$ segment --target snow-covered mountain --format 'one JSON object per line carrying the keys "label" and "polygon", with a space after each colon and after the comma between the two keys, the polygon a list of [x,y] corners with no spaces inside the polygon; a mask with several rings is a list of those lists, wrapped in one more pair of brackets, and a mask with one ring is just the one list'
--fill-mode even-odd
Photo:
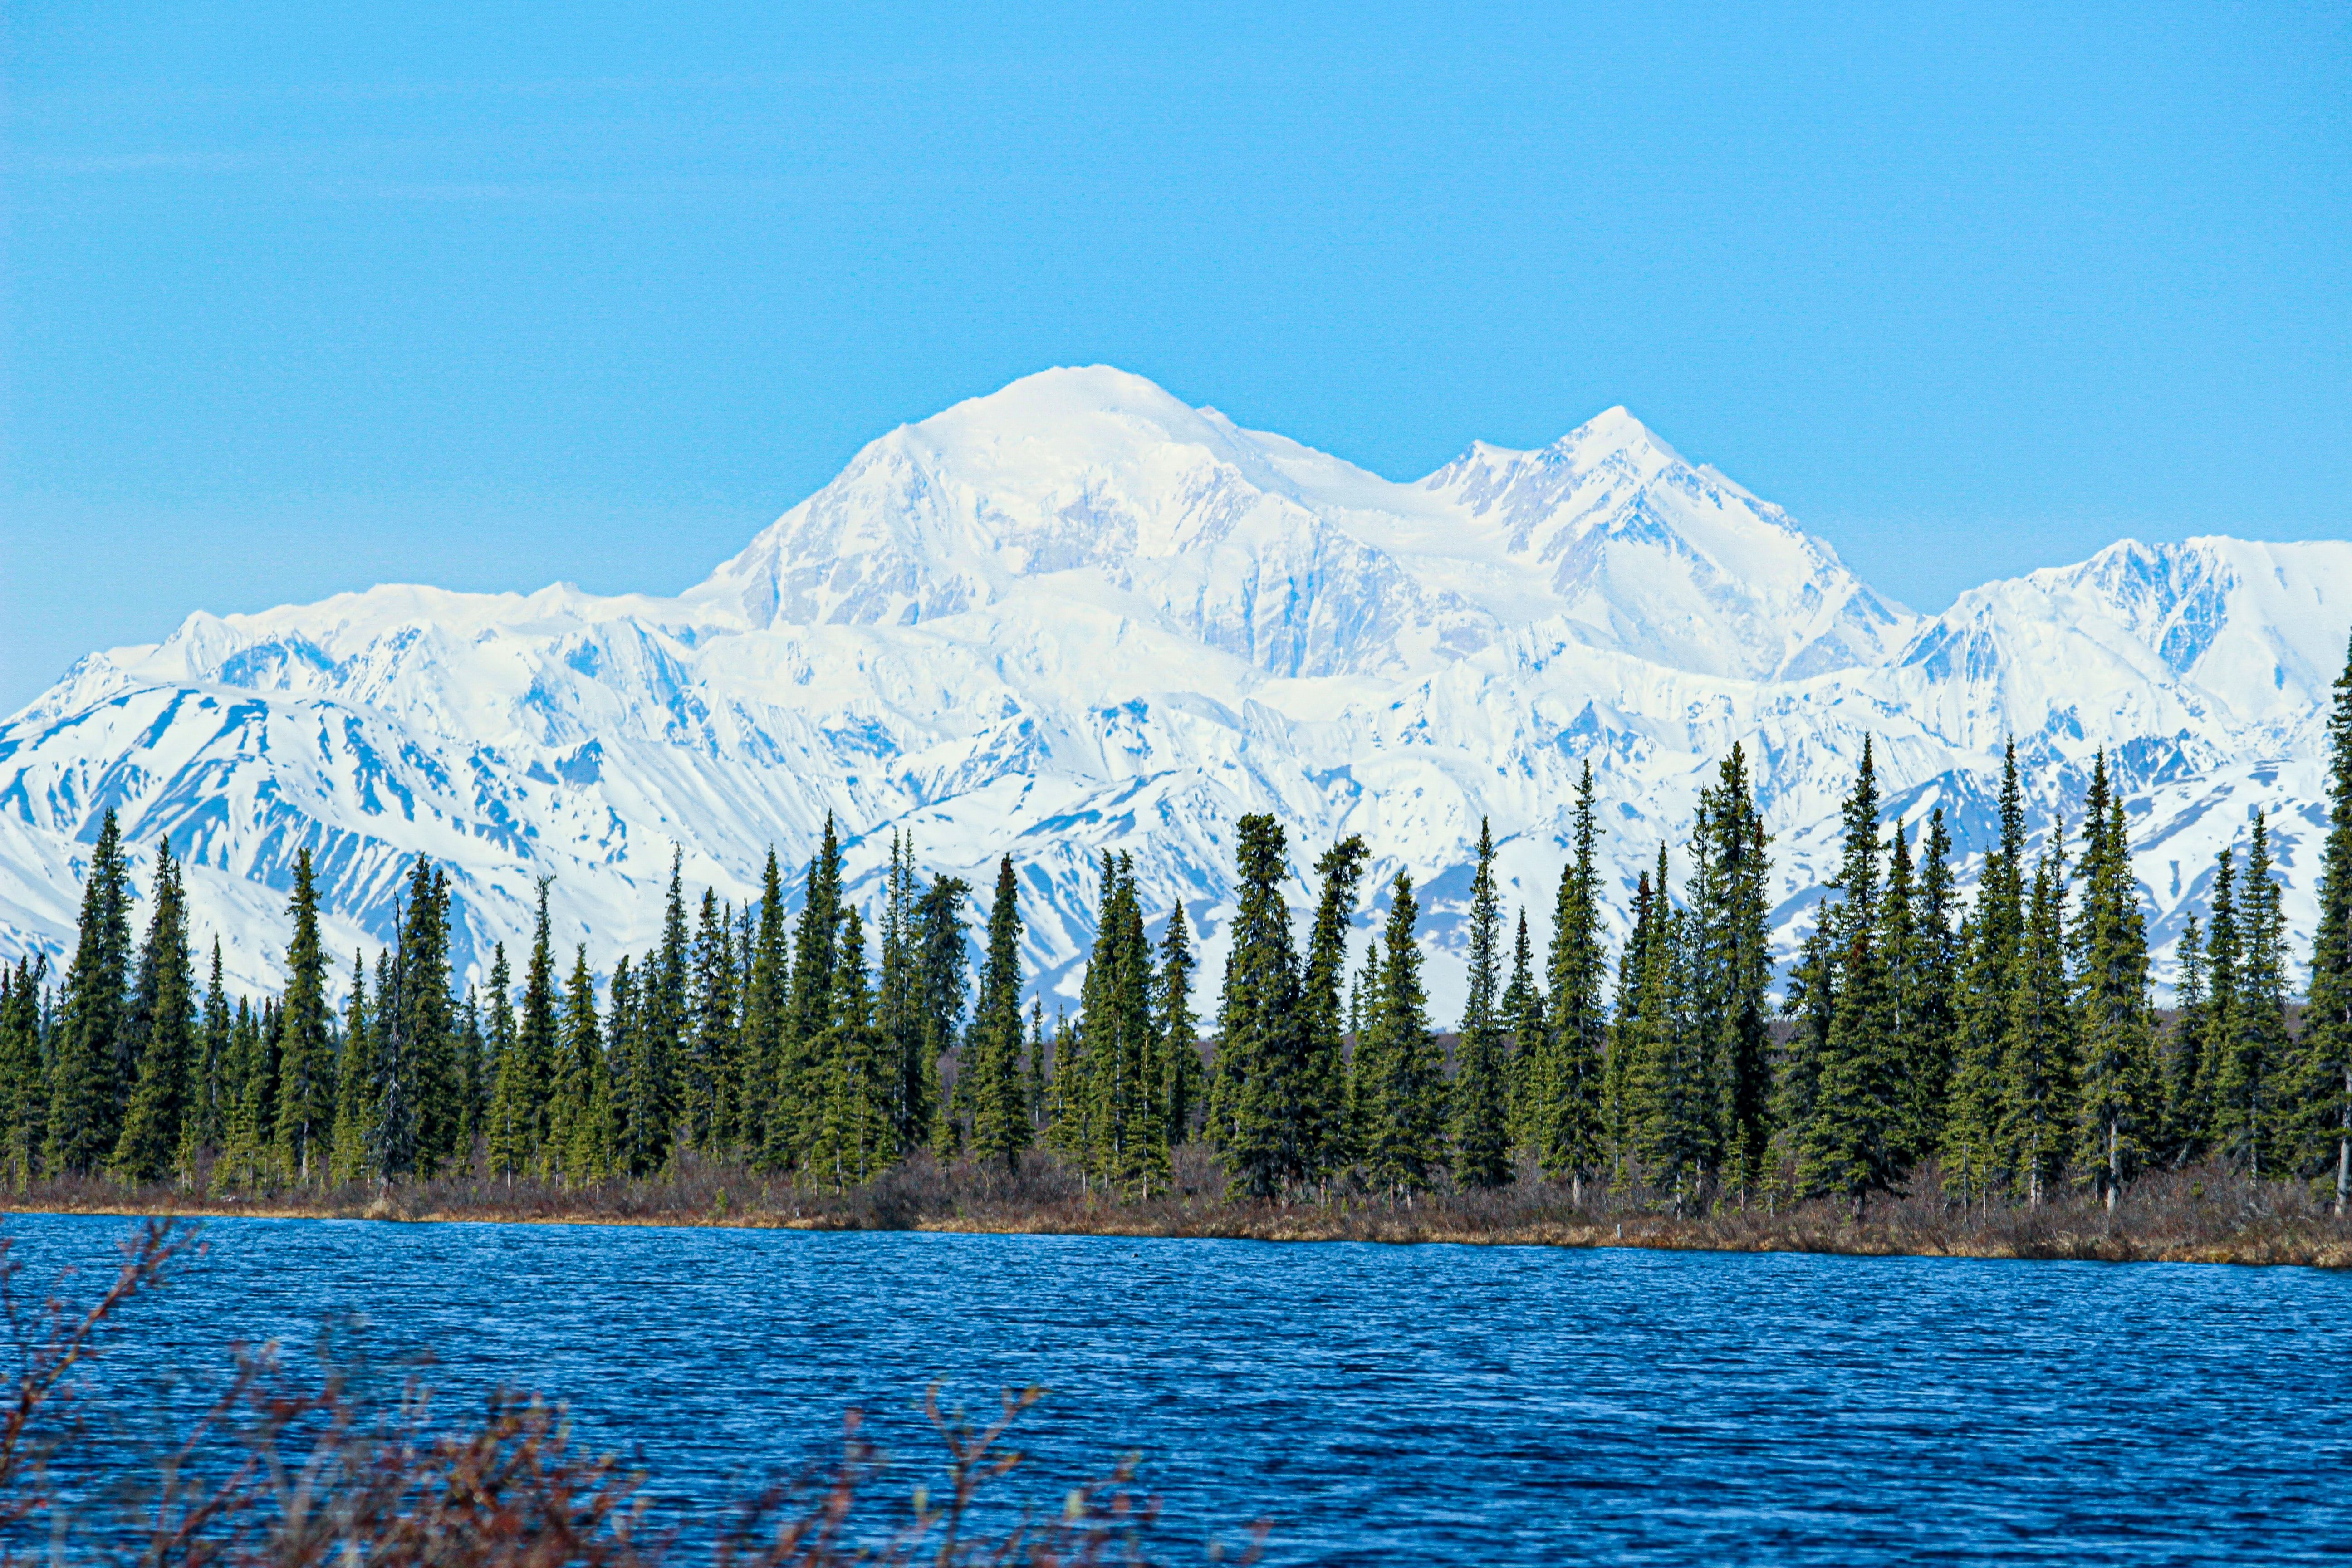
{"label": "snow-covered mountain", "polygon": [[[1776,844],[1781,939],[1792,941],[1835,854],[1835,812],[1865,736],[1874,736],[1895,807],[1915,819],[1941,803],[1969,847],[1984,844],[2004,738],[2019,738],[2042,826],[2075,806],[2095,749],[2108,748],[2131,795],[2139,870],[2164,941],[2201,900],[2214,855],[2259,805],[2278,821],[2292,918],[2308,923],[2319,813],[2322,713],[2352,625],[2352,543],[2120,542],[2084,563],[1985,585],[1925,620],[1876,595],[1786,515],[1612,408],[1539,452],[1477,446],[1419,483],[1401,484],[1180,401],[1142,378],[1101,367],[1048,371],[889,434],[678,598],[590,596],[562,584],[525,596],[390,586],[252,616],[193,615],[160,644],[93,653],[0,729],[0,952],[65,948],[86,849],[109,805],[142,852],[166,834],[187,860],[199,919],[246,986],[275,984],[294,853],[313,850],[341,949],[384,941],[403,867],[421,850],[454,874],[467,960],[523,930],[535,878],[552,875],[560,941],[585,942],[596,965],[653,939],[674,849],[690,884],[747,897],[771,846],[797,866],[834,813],[869,893],[893,831],[910,831],[926,865],[985,887],[1006,852],[1024,876],[1029,952],[1049,993],[1075,990],[1105,850],[1131,851],[1148,908],[1183,902],[1217,952],[1227,911],[1234,816],[1270,809],[1291,826],[1298,865],[1349,831],[1425,884],[1433,944],[1451,949],[1481,816],[1493,818],[1506,873],[1543,933],[1580,765],[1592,761],[1606,803],[1607,850],[1624,882],[1685,835],[1696,789],[1733,741],[1748,744]],[[1459,967],[1441,962],[1432,978],[1450,1007]]]}

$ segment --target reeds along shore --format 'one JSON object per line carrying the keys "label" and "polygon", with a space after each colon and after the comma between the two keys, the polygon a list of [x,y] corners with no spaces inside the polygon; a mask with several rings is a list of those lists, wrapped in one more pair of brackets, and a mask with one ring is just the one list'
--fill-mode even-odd
{"label": "reeds along shore", "polygon": [[1057,1155],[1035,1151],[1017,1162],[914,1160],[857,1187],[806,1186],[739,1164],[687,1158],[658,1180],[614,1178],[582,1185],[532,1177],[449,1176],[433,1180],[208,1191],[202,1184],[129,1185],[104,1178],[61,1178],[30,1184],[4,1204],[16,1213],[351,1218],[404,1222],[451,1221],[1107,1236],[1258,1240],[1651,1247],[1682,1250],[2352,1268],[2352,1224],[2306,1184],[2256,1183],[2220,1163],[2141,1176],[2112,1207],[2095,1192],[2055,1194],[2035,1206],[2000,1201],[1965,1207],[1944,1194],[1937,1170],[1921,1171],[1907,1192],[1874,1196],[1857,1216],[1850,1201],[1753,1201],[1676,1215],[1671,1194],[1548,1183],[1527,1171],[1517,1183],[1489,1190],[1448,1185],[1399,1201],[1349,1187],[1282,1202],[1233,1200],[1213,1152],[1192,1144],[1174,1152],[1172,1189],[1152,1198],[1120,1197]]}

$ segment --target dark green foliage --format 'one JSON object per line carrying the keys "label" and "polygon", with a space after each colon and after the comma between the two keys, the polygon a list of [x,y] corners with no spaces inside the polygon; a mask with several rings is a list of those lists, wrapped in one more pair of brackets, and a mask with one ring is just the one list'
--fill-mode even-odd
{"label": "dark green foliage", "polygon": [[1519,909],[1509,979],[1502,996],[1500,1014],[1507,1048],[1507,1075],[1509,1083],[1510,1134],[1514,1147],[1534,1150],[1538,1143],[1533,1100],[1534,1068],[1544,1044],[1546,1030],[1546,1002],[1535,977],[1533,951],[1526,910]]}
{"label": "dark green foliage", "polygon": [[202,1013],[200,1041],[190,1079],[190,1101],[183,1121],[179,1163],[182,1169],[193,1169],[198,1151],[218,1151],[226,1147],[240,1088],[234,1052],[234,1016],[226,991],[221,947],[217,938],[213,944],[207,989]]}
{"label": "dark green foliage", "polygon": [[1868,1194],[1890,1190],[1900,1170],[1895,995],[1882,927],[1886,890],[1882,880],[1877,792],[1873,746],[1866,738],[1853,789],[1843,807],[1844,845],[1831,921],[1832,964],[1831,1016],[1810,1118],[1793,1130],[1797,1190],[1802,1194],[1832,1194],[1861,1202]]}
{"label": "dark green foliage", "polygon": [[1547,966],[1550,1005],[1545,1038],[1530,1076],[1534,1140],[1540,1166],[1547,1175],[1577,1184],[1605,1163],[1602,1078],[1609,1035],[1606,996],[1607,958],[1602,939],[1594,787],[1590,762],[1583,766],[1576,811],[1571,859],[1562,870]]}
{"label": "dark green foliage", "polygon": [[968,996],[969,954],[961,921],[962,902],[970,894],[970,886],[958,878],[943,878],[934,881],[916,900],[914,920],[915,980],[920,1011],[921,1062],[925,1099],[931,1111],[930,1135],[933,1150],[943,1161],[961,1149],[961,1121],[942,1081],[942,1063],[961,1043]]}
{"label": "dark green foliage", "polygon": [[1691,848],[1694,862],[1686,901],[1690,1025],[1711,1102],[1688,1113],[1699,1125],[1698,1165],[1740,1198],[1762,1182],[1771,1135],[1769,873],[1766,833],[1753,796],[1744,749],[1735,743],[1713,784],[1701,790]]}
{"label": "dark green foliage", "polygon": [[835,993],[831,1021],[821,1050],[823,1099],[812,1168],[838,1189],[870,1179],[897,1157],[890,1112],[896,1066],[889,1060],[877,1023],[866,964],[863,924],[855,908],[845,908],[834,959]]}
{"label": "dark green foliage", "polygon": [[827,1087],[824,1054],[835,1011],[834,968],[843,919],[840,845],[835,823],[828,813],[819,849],[805,870],[803,902],[794,933],[783,1045],[769,1136],[768,1159],[778,1169],[798,1169],[809,1161],[820,1134]]}
{"label": "dark green foliage", "polygon": [[2007,747],[2000,804],[2000,834],[1998,847],[1988,855],[1963,936],[1965,968],[1955,1024],[1952,1076],[1945,1105],[1941,1156],[1947,1190],[1967,1201],[1983,1196],[2007,1177],[2000,1155],[2003,1054],[2011,1026],[2011,1004],[2024,922],[2024,830],[2021,792],[2013,742]]}
{"label": "dark green foliage", "polygon": [[961,1057],[968,1076],[972,1153],[1013,1164],[1031,1144],[1033,1131],[1027,1110],[1019,1059],[1023,1042],[1019,949],[1022,923],[1018,909],[1018,884],[1010,857],[1002,858],[989,921],[987,948],[971,1033]]}
{"label": "dark green foliage", "polygon": [[2128,826],[2122,801],[2111,793],[2104,752],[2097,757],[2086,803],[2084,855],[2077,872],[2085,886],[2082,912],[2075,923],[2079,1064],[2077,1163],[2096,1183],[2110,1205],[2161,1140],[2161,1099],[2145,922],[2129,860]]}
{"label": "dark green foliage", "polygon": [[[1307,1096],[1311,1116],[1301,1129],[1306,1178],[1320,1182],[1346,1169],[1355,1157],[1345,1111],[1347,1066],[1342,990],[1357,892],[1369,852],[1360,837],[1353,835],[1333,845],[1317,862],[1319,890],[1301,984],[1305,1052],[1301,1093]],[[1171,936],[1180,930],[1181,909],[1171,923]],[[1187,1040],[1181,1047],[1189,1057],[1192,1047]]]}
{"label": "dark green foliage", "polygon": [[1391,883],[1390,912],[1382,933],[1377,982],[1356,1051],[1361,1164],[1373,1185],[1393,1198],[1424,1189],[1444,1164],[1445,1090],[1441,1049],[1430,1027],[1421,971],[1423,958],[1415,939],[1418,908],[1412,877],[1400,871]]}
{"label": "dark green foliage", "polygon": [[120,1136],[123,1099],[131,1085],[130,968],[132,957],[130,915],[132,896],[115,815],[110,808],[104,816],[85,879],[76,952],[64,979],[64,995],[51,1068],[50,1101],[46,1118],[47,1163],[51,1169],[78,1173],[97,1170],[112,1153]]}
{"label": "dark green foliage", "polygon": [[[691,958],[690,1016],[679,1077],[680,1104],[679,1131],[691,1147],[720,1156],[735,1149],[742,1093],[736,1051],[740,1038],[737,1010],[738,977],[730,918],[711,890],[704,890]],[[820,1044],[831,1030],[832,1001],[827,995],[817,1036]],[[833,958],[829,936],[823,966],[829,974]],[[838,888],[837,861],[832,871]]]}
{"label": "dark green foliage", "polygon": [[1932,812],[1921,837],[1921,850],[1912,891],[1900,994],[1899,1144],[1906,1162],[1915,1163],[1936,1154],[1945,1146],[1945,1113],[1953,1073],[1961,946],[1949,837],[1940,805]]}
{"label": "dark green foliage", "polygon": [[1152,1013],[1152,962],[1129,858],[1105,856],[1097,935],[1082,984],[1080,1013],[1054,1130],[1057,1145],[1076,1157],[1083,1169],[1122,1190],[1147,1190],[1165,1184],[1169,1159],[1162,1091],[1165,1073]]}
{"label": "dark green foliage", "polygon": [[[2263,813],[2256,812],[2245,872],[2237,898],[2236,930],[2239,946],[2237,999],[2225,1031],[2216,1031],[2212,1138],[2216,1151],[2252,1176],[2279,1173],[2284,1129],[2283,1070],[2287,1061],[2285,936],[2279,884],[2273,876],[2267,822]],[[2219,992],[2218,972],[2209,983]]]}
{"label": "dark green foliage", "polygon": [[575,963],[565,990],[560,1035],[552,1078],[549,1122],[550,1164],[573,1184],[595,1181],[611,1173],[614,1157],[611,1087],[603,1035],[595,1002],[595,990],[583,943],[575,949]]}
{"label": "dark green foliage", "polygon": [[771,1145],[781,1066],[783,1058],[790,973],[786,922],[779,862],[772,847],[766,858],[742,1003],[740,1035],[737,1053],[743,1089],[737,1131],[742,1146],[763,1152]]}
{"label": "dark green foliage", "polygon": [[2301,1174],[2332,1174],[2336,1212],[2341,1215],[2352,1204],[2352,653],[2337,681],[2328,723],[2327,793],[2329,805],[2327,830],[2322,844],[2308,1004],[2297,1052],[2289,1072],[2284,1134],[2289,1169]]}
{"label": "dark green foliage", "polygon": [[[930,1131],[937,1068],[926,1056],[927,1030],[920,984],[920,951],[918,904],[922,889],[916,870],[912,837],[894,834],[881,927],[878,990],[875,1004],[887,1080],[888,1145],[895,1158],[922,1145]],[[1036,1085],[1028,1089],[1033,1126],[1035,1120]]]}
{"label": "dark green foliage", "polygon": [[1162,940],[1156,978],[1155,1015],[1166,1075],[1162,1091],[1170,1144],[1189,1142],[1199,1121],[1205,1075],[1197,1046],[1197,1024],[1192,1009],[1192,983],[1197,966],[1181,902],[1173,906]]}
{"label": "dark green foliage", "polygon": [[2009,1028],[2004,1041],[2000,1072],[1998,1136],[2009,1174],[2023,1187],[2029,1204],[2036,1204],[2051,1182],[2063,1170],[2073,1125],[2077,1069],[2074,1013],[2071,1007],[2065,962],[2064,905],[2067,877],[2063,845],[2054,836],[2037,864],[2026,920],[2013,973]]}
{"label": "dark green foliage", "polygon": [[[1502,919],[1494,870],[1494,847],[1489,826],[1483,818],[1468,917],[1469,953],[1467,994],[1456,1056],[1452,1100],[1452,1127],[1455,1179],[1466,1187],[1494,1188],[1510,1180],[1507,1040],[1500,1003]],[[1333,988],[1335,1024],[1337,997],[1335,968]]]}
{"label": "dark green foliage", "polygon": [[190,1086],[201,1047],[200,1024],[184,894],[179,870],[166,840],[158,845],[152,915],[138,962],[138,973],[128,1026],[137,1054],[136,1076],[112,1159],[113,1168],[131,1181],[155,1181],[173,1172],[183,1152],[184,1121],[191,1103]]}
{"label": "dark green foliage", "polygon": [[281,1169],[299,1180],[324,1173],[333,1137],[338,1074],[326,982],[326,958],[319,929],[316,894],[310,851],[298,851],[291,909],[293,930],[287,958],[288,986],[280,1005],[277,1034],[278,1064],[274,1111],[276,1149]]}
{"label": "dark green foliage", "polygon": [[377,1030],[377,1009],[370,1004],[365,960],[355,951],[341,1036],[336,1058],[336,1097],[329,1169],[330,1180],[349,1181],[363,1177],[370,1169],[374,1138]]}
{"label": "dark green foliage", "polygon": [[1235,1196],[1271,1198],[1313,1178],[1314,1135],[1320,1120],[1302,1100],[1307,1079],[1307,1037],[1286,905],[1282,895],[1286,842],[1284,830],[1272,816],[1260,814],[1242,816],[1236,824],[1239,879],[1237,906],[1221,1006],[1216,1093],[1229,1184]]}
{"label": "dark green foliage", "polygon": [[44,958],[20,959],[13,971],[0,969],[0,1180],[19,1188],[37,1173],[48,1096],[42,1049],[43,990],[47,968]]}

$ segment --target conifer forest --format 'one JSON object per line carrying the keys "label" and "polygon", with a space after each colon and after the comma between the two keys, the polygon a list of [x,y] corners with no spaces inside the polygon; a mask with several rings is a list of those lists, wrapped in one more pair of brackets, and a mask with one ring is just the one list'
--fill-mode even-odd
{"label": "conifer forest", "polygon": [[[456,1171],[572,1184],[658,1176],[689,1153],[814,1187],[855,1188],[912,1157],[1011,1163],[1045,1150],[1107,1200],[1166,1193],[1175,1148],[1204,1146],[1235,1200],[1410,1204],[1417,1194],[1539,1182],[1637,1194],[1677,1215],[1819,1198],[1851,1204],[1927,1185],[1958,1210],[2041,1205],[2063,1188],[2115,1205],[2144,1171],[2210,1162],[2258,1181],[2306,1184],[2341,1213],[2352,1181],[2352,668],[2335,688],[2317,927],[2302,944],[2284,927],[2269,826],[2259,813],[2214,868],[2209,915],[2179,942],[2174,1007],[2159,1015],[2126,806],[2101,756],[2074,816],[2030,846],[2013,744],[2000,799],[1999,836],[1964,900],[1944,816],[1888,821],[1866,746],[1843,805],[1842,868],[1778,992],[1767,931],[1769,849],[1742,748],[1721,759],[1686,844],[1664,845],[1632,895],[1629,941],[1609,952],[1590,764],[1550,909],[1506,910],[1484,837],[1468,910],[1466,1005],[1457,1021],[1430,1016],[1413,879],[1397,874],[1367,950],[1349,952],[1369,847],[1352,837],[1319,851],[1309,908],[1294,911],[1286,829],[1269,815],[1237,821],[1238,901],[1223,975],[1202,977],[1182,908],[1154,922],[1122,858],[1105,858],[1098,931],[1072,1014],[1024,999],[1018,883],[1009,858],[985,891],[919,871],[914,844],[898,840],[877,910],[847,901],[831,823],[791,906],[772,852],[758,901],[736,910],[672,877],[660,942],[599,980],[541,916],[528,952],[496,952],[484,985],[453,984],[447,880],[422,856],[411,870],[392,947],[342,957],[323,948],[307,850],[295,872],[282,995],[229,996],[215,943],[206,977],[169,843],[158,844],[151,897],[137,910],[111,813],[92,850],[73,953],[61,974],[25,960],[0,984],[0,1156],[12,1184],[67,1174],[226,1189],[398,1182]],[[966,905],[985,900],[985,947],[968,952]]]}

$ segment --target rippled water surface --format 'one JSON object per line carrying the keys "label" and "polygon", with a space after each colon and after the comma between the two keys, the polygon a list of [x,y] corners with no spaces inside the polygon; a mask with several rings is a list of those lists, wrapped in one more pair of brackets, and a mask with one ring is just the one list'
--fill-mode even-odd
{"label": "rippled water surface", "polygon": [[[515,1383],[564,1397],[599,1445],[640,1451],[662,1491],[709,1496],[817,1452],[846,1406],[866,1408],[894,1453],[927,1459],[912,1405],[934,1375],[975,1407],[1003,1384],[1045,1384],[1054,1393],[1024,1429],[1043,1494],[1127,1449],[1142,1452],[1148,1483],[1193,1537],[1271,1520],[1270,1560],[1289,1563],[2352,1562],[2352,1278],[2305,1270],[1494,1248],[628,1228],[235,1221],[207,1226],[208,1254],[169,1300],[130,1323],[116,1372],[216,1363],[233,1337],[309,1344],[324,1323],[356,1311],[377,1355],[431,1350],[436,1384],[456,1394]],[[33,1274],[106,1258],[124,1221],[20,1216],[5,1226]]]}

